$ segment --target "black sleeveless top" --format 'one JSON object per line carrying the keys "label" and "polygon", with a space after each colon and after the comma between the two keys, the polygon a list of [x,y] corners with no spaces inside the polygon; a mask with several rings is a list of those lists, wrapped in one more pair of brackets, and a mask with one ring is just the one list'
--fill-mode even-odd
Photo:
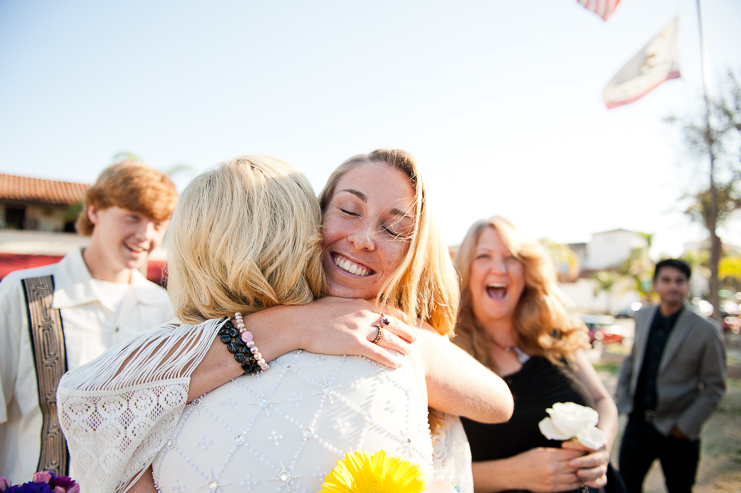
{"label": "black sleeveless top", "polygon": [[484,424],[462,418],[463,425],[470,443],[473,462],[504,459],[537,447],[547,447],[560,448],[561,441],[547,440],[539,430],[538,423],[549,414],[545,410],[558,402],[570,402],[594,408],[593,400],[587,389],[568,364],[554,365],[544,357],[532,356],[517,373],[503,377],[510,389],[514,399],[514,412],[512,417],[507,423],[493,424]]}

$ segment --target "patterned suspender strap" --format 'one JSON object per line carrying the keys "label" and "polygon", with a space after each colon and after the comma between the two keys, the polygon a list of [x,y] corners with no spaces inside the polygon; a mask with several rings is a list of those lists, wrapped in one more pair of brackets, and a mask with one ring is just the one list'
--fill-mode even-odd
{"label": "patterned suspender strap", "polygon": [[56,399],[56,393],[59,381],[67,370],[66,351],[60,310],[51,308],[54,289],[54,281],[52,275],[22,280],[27,304],[30,336],[37,378],[39,401],[42,415],[41,450],[37,471],[51,471],[58,475],[67,475],[69,467],[69,456],[66,442],[58,421]]}

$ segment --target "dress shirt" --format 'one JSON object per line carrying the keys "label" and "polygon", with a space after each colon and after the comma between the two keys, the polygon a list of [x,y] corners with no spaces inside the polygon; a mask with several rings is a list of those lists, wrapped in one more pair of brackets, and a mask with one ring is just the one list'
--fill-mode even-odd
{"label": "dress shirt", "polygon": [[649,333],[644,358],[638,378],[634,400],[634,412],[642,412],[648,410],[655,410],[657,403],[657,393],[656,380],[662,356],[671,332],[682,310],[681,309],[665,318],[661,313],[660,309],[657,309]]}
{"label": "dress shirt", "polygon": [[54,290],[52,308],[60,309],[64,333],[68,371],[89,362],[112,346],[159,325],[172,317],[173,310],[165,289],[147,280],[136,270],[132,271],[130,288],[118,312],[101,298],[83,259],[81,249],[76,249],[56,264],[11,273],[0,282],[0,427],[0,474],[15,484],[29,481],[36,470],[40,454],[40,439],[42,416],[39,404],[36,370],[29,333],[27,310],[21,279],[54,275]]}

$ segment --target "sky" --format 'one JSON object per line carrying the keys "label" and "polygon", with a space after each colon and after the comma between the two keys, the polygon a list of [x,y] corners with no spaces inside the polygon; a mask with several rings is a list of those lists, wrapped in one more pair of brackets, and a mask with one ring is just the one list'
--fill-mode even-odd
{"label": "sky", "polygon": [[[572,0],[486,1],[415,0],[333,1],[91,1],[0,0],[0,173],[89,183],[123,150],[164,171],[184,162],[197,172],[242,154],[269,154],[289,161],[304,171],[318,193],[333,169],[350,156],[386,146],[409,150],[421,164],[433,208],[447,244],[459,244],[472,222],[498,213],[511,219],[532,237],[565,243],[589,241],[592,233],[619,228],[655,233],[652,255],[680,255],[684,242],[700,240],[706,235],[682,213],[681,195],[707,184],[707,162],[690,155],[683,146],[679,129],[665,122],[668,116],[699,117],[704,109],[696,0],[623,0],[607,23]],[[680,79],[668,81],[635,103],[608,110],[601,99],[604,88],[617,71],[666,26],[679,15]],[[713,91],[717,91],[728,69],[741,73],[741,4],[738,0],[703,0],[701,4]],[[720,231],[722,239],[741,246],[741,220]],[[176,182],[182,187],[189,177],[182,175]]]}

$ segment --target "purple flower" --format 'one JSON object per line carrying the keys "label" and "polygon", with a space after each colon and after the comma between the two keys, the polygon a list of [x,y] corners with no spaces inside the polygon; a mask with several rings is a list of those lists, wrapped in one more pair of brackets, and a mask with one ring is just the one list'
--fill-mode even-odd
{"label": "purple flower", "polygon": [[12,486],[3,491],[6,493],[54,493],[50,487],[47,483],[42,483],[30,482],[19,485]]}
{"label": "purple flower", "polygon": [[50,481],[54,478],[53,473],[45,471],[41,472],[38,472],[34,473],[32,481],[36,483],[50,483]]}
{"label": "purple flower", "polygon": [[80,489],[76,482],[67,476],[57,476],[50,472],[38,472],[33,474],[33,481],[20,485],[10,486],[10,484],[4,477],[0,477],[0,492],[5,493],[80,493]]}
{"label": "purple flower", "polygon": [[66,476],[56,476],[51,480],[51,485],[55,487],[55,492],[57,488],[61,488],[62,493],[79,493],[79,485],[72,479]]}

